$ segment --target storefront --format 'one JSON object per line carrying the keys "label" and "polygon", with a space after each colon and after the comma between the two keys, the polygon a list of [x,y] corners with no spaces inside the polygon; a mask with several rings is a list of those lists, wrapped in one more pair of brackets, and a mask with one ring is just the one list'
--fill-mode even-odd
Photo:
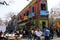
{"label": "storefront", "polygon": [[48,20],[40,20],[40,24],[42,27],[43,28],[48,27]]}
{"label": "storefront", "polygon": [[59,28],[60,28],[60,19],[56,19],[56,27]]}
{"label": "storefront", "polygon": [[60,37],[60,18],[58,19],[56,19],[56,28],[57,36]]}

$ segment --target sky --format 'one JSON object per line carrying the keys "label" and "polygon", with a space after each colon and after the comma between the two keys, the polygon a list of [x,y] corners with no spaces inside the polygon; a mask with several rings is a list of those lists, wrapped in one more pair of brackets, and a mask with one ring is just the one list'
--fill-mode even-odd
{"label": "sky", "polygon": [[[25,7],[33,0],[26,1],[28,0],[5,0],[9,5],[5,6],[7,5],[1,5],[0,3],[0,19],[1,17],[4,21],[6,14],[8,14],[10,12],[14,12],[16,15]],[[49,12],[51,8],[58,7],[58,6],[60,2],[60,0],[47,0],[48,2],[48,10]],[[4,0],[0,0],[0,2],[3,2]]]}

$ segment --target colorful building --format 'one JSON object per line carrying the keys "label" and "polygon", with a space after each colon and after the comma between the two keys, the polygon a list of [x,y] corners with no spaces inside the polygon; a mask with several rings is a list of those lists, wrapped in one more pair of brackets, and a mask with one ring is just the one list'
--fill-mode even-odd
{"label": "colorful building", "polygon": [[47,7],[47,0],[32,0],[32,2],[25,7],[18,15],[18,17],[20,22],[23,22],[27,20],[28,22],[30,20],[31,23],[37,27],[38,27],[42,26],[43,28],[47,26],[48,26],[48,20]]}
{"label": "colorful building", "polygon": [[57,18],[55,22],[56,26],[56,28],[60,28],[60,18]]}

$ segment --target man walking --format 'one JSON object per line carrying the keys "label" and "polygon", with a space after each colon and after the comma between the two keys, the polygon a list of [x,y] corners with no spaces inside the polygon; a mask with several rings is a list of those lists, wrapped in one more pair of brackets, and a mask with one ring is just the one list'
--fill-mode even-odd
{"label": "man walking", "polygon": [[44,31],[45,36],[45,40],[50,40],[50,30],[47,28],[45,28]]}
{"label": "man walking", "polygon": [[32,29],[31,27],[28,31],[28,40],[32,40]]}

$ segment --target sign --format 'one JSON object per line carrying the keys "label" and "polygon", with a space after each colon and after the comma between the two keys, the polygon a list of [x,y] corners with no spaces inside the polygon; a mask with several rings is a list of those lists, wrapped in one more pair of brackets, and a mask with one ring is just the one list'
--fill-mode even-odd
{"label": "sign", "polygon": [[56,22],[56,25],[59,29],[60,27],[60,22]]}
{"label": "sign", "polygon": [[24,20],[27,20],[28,18],[28,16],[24,16]]}
{"label": "sign", "polygon": [[31,17],[35,16],[35,13],[33,12],[34,13],[29,14],[29,18],[33,18]]}
{"label": "sign", "polygon": [[46,10],[40,10],[40,15],[48,15]]}

